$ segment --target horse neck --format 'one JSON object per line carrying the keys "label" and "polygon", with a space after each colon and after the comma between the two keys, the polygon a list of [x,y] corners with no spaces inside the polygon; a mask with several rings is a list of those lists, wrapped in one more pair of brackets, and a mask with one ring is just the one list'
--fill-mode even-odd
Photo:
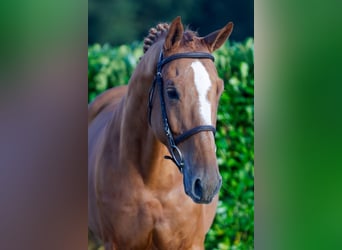
{"label": "horse neck", "polygon": [[[149,124],[148,117],[148,103],[149,93],[154,77],[161,47],[161,43],[150,48],[146,53],[142,58],[130,80],[125,101],[123,116],[121,127],[121,135],[120,152],[122,159],[129,161],[124,164],[134,168],[139,172],[143,178],[145,183],[153,179],[153,175],[159,176],[170,173],[169,171],[165,171],[165,167],[161,168],[164,157],[168,152],[165,146],[156,139]],[[172,171],[177,169],[171,167]]]}

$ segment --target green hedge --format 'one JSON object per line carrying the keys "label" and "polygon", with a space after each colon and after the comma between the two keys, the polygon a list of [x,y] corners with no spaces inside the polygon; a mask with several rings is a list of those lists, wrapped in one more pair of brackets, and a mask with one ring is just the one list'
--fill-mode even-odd
{"label": "green hedge", "polygon": [[[216,137],[217,151],[217,156],[221,174],[223,178],[223,183],[220,193],[220,200],[215,221],[206,238],[206,249],[237,250],[254,249],[254,43],[253,39],[249,39],[242,43],[227,44],[214,53],[216,59],[215,61],[219,75],[225,81],[225,89],[220,100]],[[127,83],[142,54],[142,44],[134,43],[117,47],[94,45],[88,48],[88,63],[89,101],[93,100],[98,94],[111,87]]]}

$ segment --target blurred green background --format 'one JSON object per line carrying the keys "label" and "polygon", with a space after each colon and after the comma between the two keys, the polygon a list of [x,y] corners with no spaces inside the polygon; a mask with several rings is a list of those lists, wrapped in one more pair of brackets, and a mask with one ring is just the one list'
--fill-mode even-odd
{"label": "blurred green background", "polygon": [[229,21],[234,22],[234,30],[230,39],[236,41],[242,41],[249,37],[253,37],[254,29],[254,4],[253,0],[236,1],[237,0],[218,0],[214,1],[202,0],[187,0],[177,1],[163,0],[159,1],[153,0],[146,0],[142,1],[132,0],[88,0],[88,44],[101,43],[99,44],[108,43],[112,45],[119,45],[125,43],[130,43],[135,40],[142,41],[147,34],[149,28],[160,22],[170,22],[177,16],[181,16],[184,24],[189,25],[192,30],[196,30],[203,36],[211,32],[224,26]]}

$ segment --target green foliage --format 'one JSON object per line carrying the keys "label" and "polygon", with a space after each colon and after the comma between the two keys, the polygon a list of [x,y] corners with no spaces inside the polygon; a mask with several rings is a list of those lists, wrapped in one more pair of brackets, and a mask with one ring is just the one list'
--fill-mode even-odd
{"label": "green foliage", "polygon": [[140,58],[143,54],[142,49],[142,45],[139,43],[133,43],[131,46],[123,45],[116,47],[111,47],[108,45],[101,46],[97,44],[88,48],[88,100],[91,101],[99,94],[109,88],[116,86],[127,84],[129,79],[137,64]]}
{"label": "green foliage", "polygon": [[219,49],[215,54],[217,68],[219,75],[225,80],[225,90],[221,97],[218,114],[216,142],[217,146],[217,156],[221,173],[223,180],[223,184],[220,193],[220,200],[215,221],[206,238],[206,248],[223,250],[228,249],[253,249],[254,241],[254,44],[252,38],[243,43],[238,43],[228,48],[228,44],[223,48]]}
{"label": "green foliage", "polygon": [[[217,156],[223,183],[220,193],[220,199],[215,220],[206,238],[206,249],[215,250],[245,250],[254,249],[254,118],[254,42],[252,38],[243,43],[236,43],[231,46],[227,43],[215,53],[215,61],[219,75],[225,82],[225,89],[221,97],[218,114],[216,141],[217,147]],[[111,87],[127,83],[142,53],[142,44],[133,44],[114,47],[95,45],[89,48],[88,59],[89,100],[93,99],[104,90]]]}

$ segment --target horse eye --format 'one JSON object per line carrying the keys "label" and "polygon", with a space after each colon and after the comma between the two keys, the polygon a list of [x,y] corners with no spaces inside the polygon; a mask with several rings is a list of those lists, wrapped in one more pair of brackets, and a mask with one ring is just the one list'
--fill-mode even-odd
{"label": "horse eye", "polygon": [[176,89],[172,88],[168,89],[167,90],[167,94],[170,99],[174,99],[178,100],[179,98],[178,91],[177,93]]}

